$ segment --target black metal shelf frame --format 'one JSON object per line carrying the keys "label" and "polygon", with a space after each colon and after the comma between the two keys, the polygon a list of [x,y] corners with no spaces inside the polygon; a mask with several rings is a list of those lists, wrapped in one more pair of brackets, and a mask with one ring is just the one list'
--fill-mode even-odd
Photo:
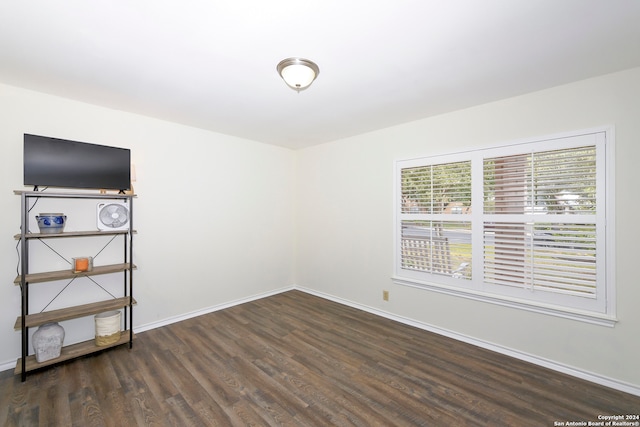
{"label": "black metal shelf frame", "polygon": [[[29,269],[29,241],[33,239],[29,238],[29,211],[28,204],[31,199],[46,198],[74,199],[113,200],[124,200],[128,202],[129,212],[129,231],[124,233],[113,233],[96,231],[95,233],[87,232],[80,235],[74,235],[69,237],[77,238],[85,236],[93,236],[108,235],[113,237],[105,246],[109,245],[117,235],[123,235],[123,255],[124,263],[130,266],[123,271],[123,291],[124,297],[129,297],[129,304],[124,307],[124,325],[129,334],[128,346],[132,349],[133,341],[133,272],[134,268],[132,259],[133,253],[133,199],[135,195],[127,194],[79,193],[50,193],[35,191],[14,191],[21,196],[21,225],[19,238],[20,242],[20,281],[19,285],[21,289],[21,333],[22,337],[21,344],[21,378],[24,383],[27,374],[26,363],[28,353],[29,329],[26,324],[26,317],[29,313],[29,283],[26,279]],[[36,239],[40,240],[44,239],[66,237],[63,232],[49,236],[40,234]]]}

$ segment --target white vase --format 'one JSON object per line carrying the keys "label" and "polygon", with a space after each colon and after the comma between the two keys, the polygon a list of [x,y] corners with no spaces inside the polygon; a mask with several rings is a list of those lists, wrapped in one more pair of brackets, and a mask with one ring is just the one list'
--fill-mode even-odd
{"label": "white vase", "polygon": [[40,326],[33,335],[32,342],[37,362],[41,363],[48,360],[54,359],[60,356],[65,334],[64,328],[57,323],[47,323]]}

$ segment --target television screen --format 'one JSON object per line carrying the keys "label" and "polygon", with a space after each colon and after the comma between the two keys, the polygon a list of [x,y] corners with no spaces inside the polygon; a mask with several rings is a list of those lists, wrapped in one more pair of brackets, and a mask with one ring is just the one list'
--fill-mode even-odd
{"label": "television screen", "polygon": [[130,186],[130,149],[106,146],[28,134],[24,134],[24,185],[61,187],[68,188],[103,189],[128,190]]}

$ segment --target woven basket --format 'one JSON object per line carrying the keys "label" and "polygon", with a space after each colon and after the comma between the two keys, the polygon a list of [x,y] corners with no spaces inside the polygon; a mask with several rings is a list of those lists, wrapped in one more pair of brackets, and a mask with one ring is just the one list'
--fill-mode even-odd
{"label": "woven basket", "polygon": [[95,344],[98,346],[106,346],[118,342],[121,335],[121,331],[120,327],[121,323],[121,311],[110,311],[95,315]]}

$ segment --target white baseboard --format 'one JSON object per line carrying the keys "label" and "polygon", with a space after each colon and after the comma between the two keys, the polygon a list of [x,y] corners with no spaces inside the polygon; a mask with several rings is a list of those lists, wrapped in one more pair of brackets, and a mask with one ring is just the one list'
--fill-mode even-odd
{"label": "white baseboard", "polygon": [[484,341],[471,337],[411,319],[400,316],[371,307],[363,305],[347,300],[300,286],[296,286],[295,289],[313,295],[361,310],[392,320],[470,344],[525,361],[588,381],[637,396],[640,396],[640,387],[629,383],[624,382],[563,364],[544,358]]}
{"label": "white baseboard", "polygon": [[[566,365],[544,358],[484,341],[471,337],[387,312],[300,286],[292,285],[275,290],[220,304],[158,321],[135,327],[134,332],[138,333],[157,328],[188,319],[285,292],[295,289],[312,295],[371,313],[392,320],[483,348],[528,362],[566,374],[617,390],[635,395],[640,397],[640,387],[614,379]],[[15,368],[16,359],[0,364],[0,372]]]}
{"label": "white baseboard", "polygon": [[134,332],[138,333],[157,328],[192,318],[228,308],[274,295],[296,289],[294,285],[289,286],[239,299],[209,307],[165,319],[158,321],[134,327]]}
{"label": "white baseboard", "polygon": [[15,359],[8,362],[3,362],[5,363],[0,364],[0,372],[3,372],[7,370],[11,370],[15,369],[16,365],[16,359]]}

